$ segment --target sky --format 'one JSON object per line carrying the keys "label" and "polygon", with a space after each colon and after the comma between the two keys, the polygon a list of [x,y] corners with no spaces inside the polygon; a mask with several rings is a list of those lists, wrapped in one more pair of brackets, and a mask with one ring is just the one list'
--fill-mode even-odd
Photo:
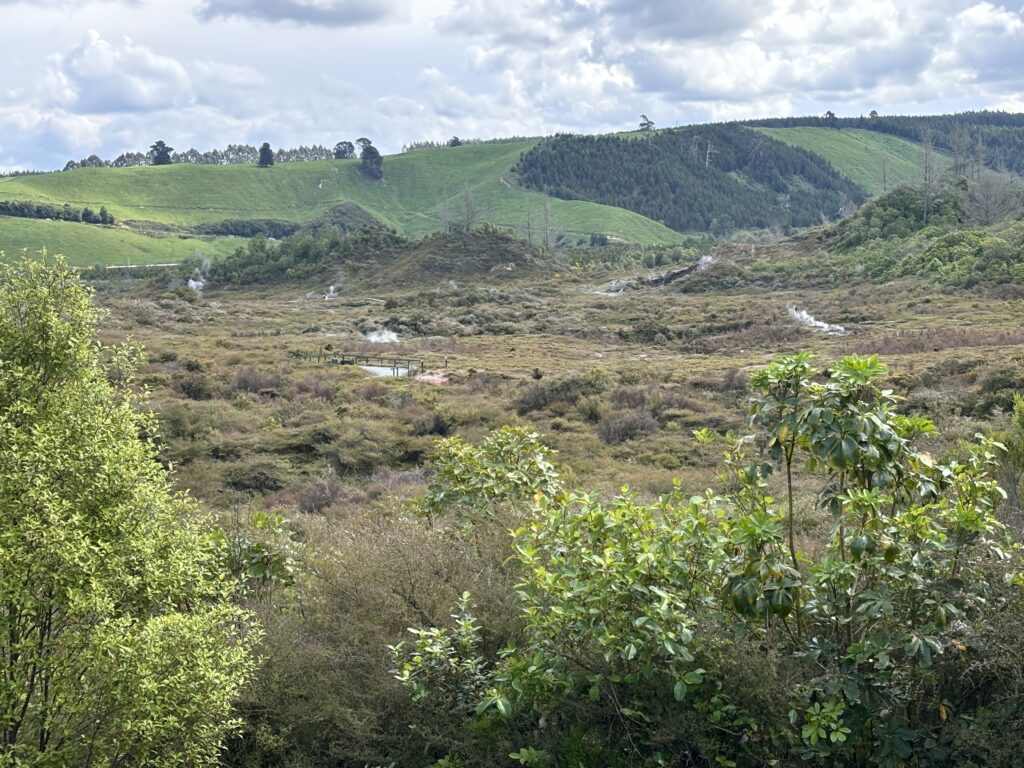
{"label": "sky", "polygon": [[0,0],[0,170],[61,168],[67,160],[97,154],[109,160],[126,150],[144,151],[158,138],[180,150],[269,141],[275,148],[369,138],[386,154],[414,141],[629,130],[646,114],[658,127],[728,119],[813,114],[925,114],[989,108],[1024,113],[1024,0],[1004,4],[961,0],[371,0]]}

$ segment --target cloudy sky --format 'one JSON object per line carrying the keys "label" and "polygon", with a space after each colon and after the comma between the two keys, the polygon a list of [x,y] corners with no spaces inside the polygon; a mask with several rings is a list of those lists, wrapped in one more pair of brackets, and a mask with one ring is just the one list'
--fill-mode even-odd
{"label": "cloudy sky", "polygon": [[807,114],[924,113],[984,108],[1024,111],[1024,0],[1005,3],[957,0],[0,0],[4,44],[0,49],[0,169],[62,167],[66,160],[96,153],[109,159],[128,149],[142,150],[159,137],[178,149],[221,147],[229,143],[270,141],[275,147],[369,137],[386,153],[415,140],[618,130],[633,127],[644,112],[660,126],[732,118]]}

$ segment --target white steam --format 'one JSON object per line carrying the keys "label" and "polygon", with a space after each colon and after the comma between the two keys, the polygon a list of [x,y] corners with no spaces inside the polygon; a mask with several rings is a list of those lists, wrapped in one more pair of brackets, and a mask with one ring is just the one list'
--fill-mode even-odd
{"label": "white steam", "polygon": [[201,297],[206,285],[210,269],[211,263],[209,259],[203,256],[200,251],[196,251],[194,256],[198,261],[197,266],[193,269],[193,273],[187,282],[188,287]]}
{"label": "white steam", "polygon": [[812,329],[833,335],[847,335],[848,331],[843,326],[831,324],[818,320],[805,310],[799,308],[791,304],[786,306],[790,315],[795,321],[804,326]]}

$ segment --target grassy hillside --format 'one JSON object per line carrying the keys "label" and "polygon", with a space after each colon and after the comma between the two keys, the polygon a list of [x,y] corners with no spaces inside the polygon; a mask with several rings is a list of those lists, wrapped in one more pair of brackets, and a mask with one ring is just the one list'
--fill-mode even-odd
{"label": "grassy hillside", "polygon": [[57,204],[106,206],[117,219],[182,227],[221,220],[271,218],[294,222],[309,221],[343,202],[355,202],[372,215],[406,235],[416,237],[437,230],[443,210],[453,222],[463,222],[468,201],[478,223],[486,221],[525,233],[528,219],[535,234],[544,226],[545,214],[551,231],[562,230],[575,239],[598,231],[627,241],[660,244],[680,242],[680,236],[658,223],[631,212],[586,202],[556,200],[516,187],[509,174],[521,154],[535,143],[530,141],[474,145],[448,149],[423,150],[384,158],[384,181],[375,184],[359,176],[357,160],[282,164],[266,169],[249,166],[175,166],[110,169],[81,169],[71,172],[0,179],[0,199],[26,199]]}
{"label": "grassy hillside", "polygon": [[[871,195],[876,195],[903,183],[910,183],[920,176],[924,151],[921,145],[898,137],[861,129],[839,129],[811,127],[775,128],[770,127],[754,129],[793,146],[804,148],[825,158],[841,173],[845,175]],[[949,164],[948,157],[936,153],[936,160],[944,167]],[[883,185],[883,165],[885,182]]]}
{"label": "grassy hillside", "polygon": [[746,121],[744,125],[775,128],[809,127],[834,129],[857,128],[899,137],[919,143],[928,135],[935,146],[959,158],[960,163],[976,171],[980,164],[992,169],[1005,169],[1018,174],[1024,171],[1024,113],[984,110],[954,114],[909,116],[905,115],[890,116],[838,118],[817,116],[774,118]]}
{"label": "grassy hillside", "polygon": [[139,264],[177,262],[190,257],[198,250],[211,257],[218,257],[231,252],[239,245],[239,240],[231,238],[215,238],[202,240],[175,236],[149,237],[121,228],[113,228],[59,221],[4,217],[0,216],[0,251],[5,252],[4,260],[15,258],[22,249],[34,254],[44,248],[51,254],[64,253],[75,266],[119,264]]}
{"label": "grassy hillside", "polygon": [[862,202],[865,192],[819,155],[733,124],[688,127],[649,133],[643,141],[614,136],[559,135],[542,141],[522,157],[515,168],[523,185],[565,200],[588,200],[632,210],[682,232],[729,233],[737,229],[806,227],[834,217],[846,201]]}

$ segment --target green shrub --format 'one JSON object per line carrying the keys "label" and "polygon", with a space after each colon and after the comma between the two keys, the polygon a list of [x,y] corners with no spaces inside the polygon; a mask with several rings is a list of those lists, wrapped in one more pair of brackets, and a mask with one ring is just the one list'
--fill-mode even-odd
{"label": "green shrub", "polygon": [[[804,354],[773,364],[753,375],[752,434],[729,442],[725,495],[684,496],[679,487],[653,504],[642,504],[626,489],[609,503],[592,494],[540,494],[512,538],[523,627],[515,646],[497,657],[471,654],[488,690],[477,707],[480,732],[493,734],[496,717],[519,747],[557,755],[583,731],[602,765],[657,765],[670,761],[693,765],[950,766],[962,764],[1011,764],[1024,694],[1024,660],[1009,648],[1024,618],[1020,552],[995,514],[1002,497],[995,481],[997,446],[983,438],[945,465],[915,446],[916,439],[935,430],[927,420],[898,414],[894,397],[876,383],[886,370],[876,358],[845,357],[822,379]],[[807,513],[791,479],[792,468],[806,463],[820,482],[817,502],[832,521],[808,550],[797,546],[794,521]],[[517,476],[518,450],[503,456],[508,467],[471,465],[439,486],[446,498],[474,497],[483,480],[500,495],[499,478]],[[981,739],[978,726],[993,728],[992,707],[1009,719],[1009,730]],[[780,506],[768,491],[774,472],[783,474]],[[462,746],[473,732],[468,716]]]}
{"label": "green shrub", "polygon": [[517,400],[516,409],[518,414],[523,415],[540,410],[554,403],[576,404],[579,399],[586,396],[599,394],[607,388],[607,380],[601,372],[595,371],[585,375],[550,381],[540,381],[530,386]]}
{"label": "green shrub", "polygon": [[229,466],[224,472],[224,479],[226,484],[235,490],[252,493],[264,493],[277,490],[284,487],[288,473],[288,467],[281,462],[266,458],[257,458]]}
{"label": "green shrub", "polygon": [[658,428],[658,421],[646,411],[639,411],[627,411],[608,414],[602,417],[598,425],[598,433],[602,441],[608,444],[615,444],[638,438],[655,432]]}

